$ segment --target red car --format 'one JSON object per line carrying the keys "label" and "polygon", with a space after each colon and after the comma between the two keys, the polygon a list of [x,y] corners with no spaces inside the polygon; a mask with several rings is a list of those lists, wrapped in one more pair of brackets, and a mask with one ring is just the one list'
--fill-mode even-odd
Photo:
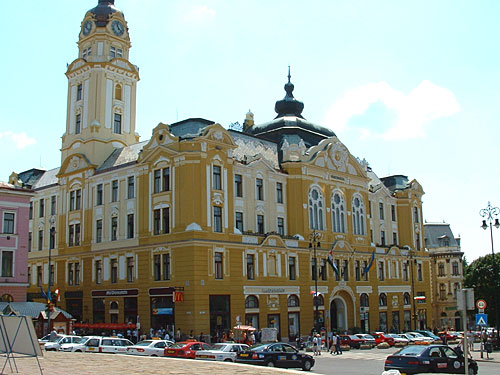
{"label": "red car", "polygon": [[352,348],[354,348],[359,349],[361,344],[363,344],[367,341],[354,335],[340,335],[341,341],[341,345],[348,345]]}
{"label": "red car", "polygon": [[382,332],[375,332],[371,334],[375,339],[376,341],[376,345],[381,344],[379,343],[385,342],[389,344],[390,346],[394,346],[395,345],[395,341],[393,337],[387,336]]}
{"label": "red car", "polygon": [[186,342],[179,342],[172,345],[171,347],[165,348],[164,353],[164,357],[188,358],[195,359],[196,351],[201,350],[209,350],[211,346],[203,342],[193,341],[188,341]]}

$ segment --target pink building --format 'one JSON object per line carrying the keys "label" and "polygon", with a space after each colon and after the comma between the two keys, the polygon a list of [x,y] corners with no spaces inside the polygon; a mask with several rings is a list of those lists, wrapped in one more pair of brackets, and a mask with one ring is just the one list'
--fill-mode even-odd
{"label": "pink building", "polygon": [[4,302],[21,302],[26,301],[26,293],[28,285],[28,276],[29,226],[30,200],[33,194],[33,190],[10,184],[0,181],[0,300]]}

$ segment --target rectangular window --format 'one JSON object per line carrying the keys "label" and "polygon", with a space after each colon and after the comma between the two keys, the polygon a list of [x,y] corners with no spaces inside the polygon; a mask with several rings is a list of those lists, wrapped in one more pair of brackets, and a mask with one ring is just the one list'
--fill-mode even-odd
{"label": "rectangular window", "polygon": [[420,237],[420,236],[418,233],[416,236],[416,250],[419,251],[421,250]]}
{"label": "rectangular window", "polygon": [[414,207],[414,221],[415,223],[419,223],[419,216],[418,207]]}
{"label": "rectangular window", "polygon": [[290,256],[289,259],[289,279],[292,280],[296,280],[296,257]]}
{"label": "rectangular window", "polygon": [[117,202],[118,200],[118,186],[119,188],[118,180],[114,180],[113,179],[112,184],[111,201],[113,202]]}
{"label": "rectangular window", "polygon": [[403,264],[403,279],[404,281],[408,281],[409,277],[408,276],[408,264],[409,263],[405,262]]}
{"label": "rectangular window", "polygon": [[222,208],[218,206],[214,206],[213,208],[214,224],[214,231],[217,232],[222,232]]}
{"label": "rectangular window", "polygon": [[133,282],[134,280],[134,258],[132,257],[128,257],[126,258],[127,270],[127,282]]}
{"label": "rectangular window", "polygon": [[119,48],[118,49],[117,47],[116,52],[118,58],[122,58],[123,56],[123,50]]}
{"label": "rectangular window", "polygon": [[72,191],[68,194],[70,194],[70,200],[69,209],[70,211],[74,211],[75,209],[75,202],[76,192],[74,191]]}
{"label": "rectangular window", "polygon": [[327,279],[327,260],[325,259],[321,259],[321,266],[320,270],[321,280],[326,281]]}
{"label": "rectangular window", "polygon": [[242,233],[243,233],[243,227],[244,229],[243,222],[243,213],[241,212],[236,212],[235,215],[235,225],[238,230]]}
{"label": "rectangular window", "polygon": [[49,249],[54,249],[55,247],[55,233],[56,235],[55,229],[56,228],[52,227],[49,232]]}
{"label": "rectangular window", "polygon": [[398,245],[397,233],[395,232],[393,232],[393,245]]}
{"label": "rectangular window", "polygon": [[102,262],[101,260],[97,260],[95,263],[95,276],[96,284],[101,284],[102,282]]}
{"label": "rectangular window", "polygon": [[215,252],[215,278],[218,279],[223,279],[223,253],[221,252]]}
{"label": "rectangular window", "polygon": [[37,286],[42,286],[42,266],[37,266]]}
{"label": "rectangular window", "polygon": [[452,265],[452,276],[458,276],[460,275],[458,262],[453,262]]}
{"label": "rectangular window", "polygon": [[74,277],[74,267],[73,263],[68,263],[68,285],[73,285]]}
{"label": "rectangular window", "polygon": [[129,239],[134,238],[134,214],[128,214],[127,217],[127,238]]}
{"label": "rectangular window", "polygon": [[29,232],[28,235],[28,251],[30,252],[32,249],[32,232]]}
{"label": "rectangular window", "polygon": [[221,190],[221,167],[219,166],[215,166],[214,164],[213,169],[213,189],[217,190]]}
{"label": "rectangular window", "polygon": [[170,254],[168,253],[162,255],[163,261],[163,280],[170,280],[171,274],[171,263]]}
{"label": "rectangular window", "polygon": [[127,180],[127,198],[130,199],[134,198],[135,194],[135,180],[134,176],[129,176]]}
{"label": "rectangular window", "polygon": [[162,173],[162,190],[165,191],[170,191],[170,168],[163,168]]}
{"label": "rectangular window", "polygon": [[384,263],[385,262],[381,261],[379,263],[379,280],[382,281],[384,280]]}
{"label": "rectangular window", "polygon": [[80,244],[80,224],[78,223],[74,225],[75,227],[75,246],[79,246]]}
{"label": "rectangular window", "polygon": [[260,234],[264,234],[264,216],[262,215],[257,215],[257,232]]}
{"label": "rectangular window", "polygon": [[162,233],[165,234],[169,233],[170,211],[168,206],[164,208],[162,208]]}
{"label": "rectangular window", "polygon": [[343,268],[342,272],[344,281],[348,281],[349,279],[349,269],[348,260],[344,260]]}
{"label": "rectangular window", "polygon": [[41,251],[43,247],[43,230],[39,230],[38,241],[38,250]]}
{"label": "rectangular window", "polygon": [[159,209],[155,209],[154,212],[154,216],[153,221],[154,221],[153,225],[154,235],[158,235],[160,234],[161,222],[161,210]]}
{"label": "rectangular window", "polygon": [[122,119],[122,115],[118,113],[115,113],[114,116],[114,123],[113,132],[116,134],[121,134],[122,129],[121,128]]}
{"label": "rectangular window", "polygon": [[75,263],[75,278],[74,283],[75,285],[79,285],[80,283],[80,265],[77,261],[77,263]]}
{"label": "rectangular window", "polygon": [[75,229],[74,225],[69,225],[68,238],[68,246],[74,246],[74,238],[75,232],[74,234]]}
{"label": "rectangular window", "polygon": [[313,281],[317,279],[317,273],[316,258],[312,258],[311,261],[311,265],[312,279]]}
{"label": "rectangular window", "polygon": [[380,220],[384,220],[384,205],[383,203],[379,203],[379,214]]}
{"label": "rectangular window", "polygon": [[117,239],[118,217],[113,217],[111,220],[111,241],[116,241]]}
{"label": "rectangular window", "polygon": [[75,123],[75,134],[80,134],[81,132],[81,114],[77,114],[76,116]]}
{"label": "rectangular window", "polygon": [[98,184],[96,190],[96,205],[98,206],[103,204],[103,184]]}
{"label": "rectangular window", "polygon": [[247,279],[250,280],[254,280],[255,278],[255,264],[254,260],[255,258],[254,254],[247,254]]}
{"label": "rectangular window", "polygon": [[79,190],[76,190],[76,194],[75,207],[76,210],[80,210],[81,208],[81,189],[77,189]]}
{"label": "rectangular window", "polygon": [[102,219],[98,219],[100,220],[96,220],[96,243],[100,243],[102,242],[103,228],[103,223]]}
{"label": "rectangular window", "polygon": [[239,174],[235,174],[235,196],[238,197],[243,197],[242,177],[243,176]]}
{"label": "rectangular window", "polygon": [[4,213],[3,222],[3,233],[6,234],[14,234],[15,214],[13,213],[6,212]]}
{"label": "rectangular window", "polygon": [[338,259],[337,258],[334,262],[336,266],[336,269],[340,271],[338,272],[339,273],[335,272],[333,273],[335,273],[335,277],[336,281],[340,281],[340,276],[341,278],[340,272],[341,272],[340,268],[340,264]]}
{"label": "rectangular window", "polygon": [[397,221],[396,220],[396,209],[395,205],[391,205],[391,217],[393,222]]}
{"label": "rectangular window", "polygon": [[118,279],[118,264],[117,259],[111,259],[111,264],[110,262],[111,270],[111,283],[117,283]]}
{"label": "rectangular window", "polygon": [[418,281],[423,281],[423,275],[422,264],[420,263],[418,263],[417,267]]}
{"label": "rectangular window", "polygon": [[360,261],[358,260],[356,261],[355,262],[355,275],[356,281],[360,281],[361,272],[360,267]]}
{"label": "rectangular window", "polygon": [[154,193],[159,193],[161,190],[161,170],[159,169],[154,171]]}
{"label": "rectangular window", "polygon": [[280,235],[284,235],[284,218],[280,217],[278,217],[277,220],[277,226],[278,232]]}
{"label": "rectangular window", "polygon": [[51,199],[51,207],[50,211],[51,213],[49,214],[53,215],[56,215],[56,196],[52,196]]}
{"label": "rectangular window", "polygon": [[34,202],[30,201],[29,212],[29,220],[32,220],[33,218],[33,203]]}
{"label": "rectangular window", "polygon": [[259,200],[264,200],[263,187],[263,180],[259,178],[257,178],[256,181],[256,199]]}
{"label": "rectangular window", "polygon": [[82,99],[82,94],[83,88],[82,84],[78,84],[77,87],[77,96],[76,100],[78,101]]}
{"label": "rectangular window", "polygon": [[161,280],[161,255],[157,254],[155,255],[154,256],[154,280],[157,281]]}
{"label": "rectangular window", "polygon": [[282,184],[281,182],[277,182],[276,185],[277,203],[283,203],[283,189]]}
{"label": "rectangular window", "polygon": [[110,54],[111,58],[115,58],[116,56],[116,48],[113,46],[111,46],[110,50]]}
{"label": "rectangular window", "polygon": [[386,241],[385,238],[385,231],[381,231],[381,245],[384,246]]}
{"label": "rectangular window", "polygon": [[40,199],[39,204],[39,216],[40,218],[44,217],[45,206],[44,203],[44,199],[42,199],[44,198]]}
{"label": "rectangular window", "polygon": [[2,262],[1,266],[2,266],[1,272],[1,276],[4,277],[13,277],[13,252],[11,251],[2,251],[1,254]]}

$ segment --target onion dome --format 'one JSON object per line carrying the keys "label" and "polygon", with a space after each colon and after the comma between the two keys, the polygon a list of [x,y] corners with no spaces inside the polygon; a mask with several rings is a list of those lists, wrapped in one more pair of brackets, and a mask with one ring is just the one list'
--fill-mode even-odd
{"label": "onion dome", "polygon": [[284,87],[286,93],[285,97],[281,100],[276,102],[275,107],[275,112],[278,114],[276,118],[287,116],[294,116],[302,118],[304,117],[301,114],[304,108],[304,104],[294,98],[293,94],[294,86],[290,81],[291,77],[290,72],[290,65],[288,68],[288,81]]}
{"label": "onion dome", "polygon": [[97,27],[105,27],[107,24],[111,15],[117,12],[122,13],[119,9],[114,6],[114,0],[99,0],[97,6],[88,11],[93,14],[95,18]]}

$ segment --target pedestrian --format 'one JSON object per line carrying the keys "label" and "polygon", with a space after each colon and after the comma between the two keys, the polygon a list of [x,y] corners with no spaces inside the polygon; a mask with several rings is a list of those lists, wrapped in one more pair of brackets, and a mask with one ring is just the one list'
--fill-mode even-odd
{"label": "pedestrian", "polygon": [[313,355],[317,355],[318,351],[318,340],[317,336],[314,336],[312,340],[313,344]]}
{"label": "pedestrian", "polygon": [[176,333],[175,340],[176,338],[176,342],[182,341],[181,340],[181,338],[182,334],[180,328],[178,328]]}
{"label": "pedestrian", "polygon": [[164,340],[170,340],[170,336],[168,332],[169,331],[167,331],[164,336]]}
{"label": "pedestrian", "polygon": [[204,342],[204,337],[203,332],[201,332],[199,337],[199,341],[202,342]]}
{"label": "pedestrian", "polygon": [[447,345],[447,333],[445,330],[442,335],[442,339],[443,345]]}
{"label": "pedestrian", "polygon": [[322,338],[320,334],[317,334],[318,340],[318,355],[322,356],[321,355],[322,347]]}
{"label": "pedestrian", "polygon": [[467,331],[467,337],[468,347],[469,353],[472,353],[474,348],[474,333],[473,335],[472,331]]}
{"label": "pedestrian", "polygon": [[332,339],[330,349],[330,354],[333,354],[333,351],[335,351],[335,354],[338,354],[337,347],[337,336],[335,332],[334,332],[332,336]]}
{"label": "pedestrian", "polygon": [[250,345],[254,345],[256,341],[255,335],[253,331],[250,334]]}
{"label": "pedestrian", "polygon": [[488,339],[488,335],[485,329],[482,333],[482,338],[483,348],[486,353],[487,359],[489,359],[489,348]]}
{"label": "pedestrian", "polygon": [[340,335],[337,334],[336,337],[336,350],[335,354],[341,355],[342,353],[341,343],[341,339]]}

